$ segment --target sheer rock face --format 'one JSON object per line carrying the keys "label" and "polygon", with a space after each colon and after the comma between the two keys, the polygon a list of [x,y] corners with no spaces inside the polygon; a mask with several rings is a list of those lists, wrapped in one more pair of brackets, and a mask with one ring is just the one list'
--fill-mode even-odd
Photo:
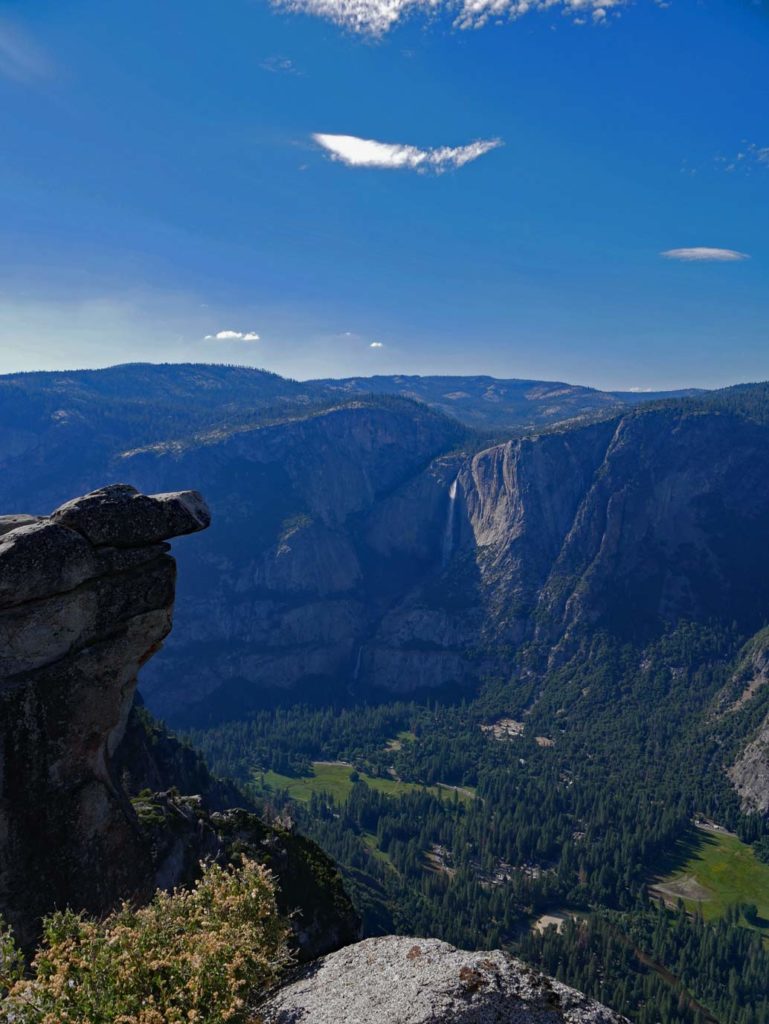
{"label": "sheer rock face", "polygon": [[[756,813],[769,814],[769,715],[767,715],[744,747],[734,764],[729,767],[728,775],[740,799],[743,812],[747,814]],[[733,713],[746,706],[750,706],[769,683],[769,631],[765,630],[760,632],[749,646],[749,652],[738,672],[737,681],[742,690],[727,712]]]}
{"label": "sheer rock face", "polygon": [[[735,622],[747,636],[769,620],[769,427],[730,413],[685,407],[654,408],[510,441],[475,452],[457,450],[464,441],[455,426],[421,406],[398,403],[345,405],[264,425],[248,424],[123,452],[117,459],[121,474],[146,491],[169,491],[191,480],[204,480],[216,520],[194,545],[179,545],[178,625],[163,652],[142,674],[142,689],[151,709],[176,724],[204,724],[280,701],[385,691],[391,694],[473,687],[481,679],[509,674],[512,654],[529,642],[563,660],[578,647],[582,634],[599,630],[644,644],[678,619]],[[61,475],[48,454],[43,469],[0,479],[0,490],[15,484],[25,496],[62,495]],[[83,472],[101,480],[105,463],[84,464]],[[84,537],[81,552],[72,551],[72,562],[93,557]],[[112,558],[134,556],[135,549],[113,547]],[[66,525],[68,511],[51,525]],[[102,545],[109,536],[89,532]]]}
{"label": "sheer rock face", "polygon": [[416,429],[409,412],[360,407],[192,444],[180,451],[158,447],[125,458],[123,470],[153,489],[164,489],[183,479],[204,479],[218,521],[196,547],[197,573],[183,573],[181,628],[143,681],[149,705],[170,720],[208,722],[225,708],[236,713],[280,699],[280,690],[304,694],[383,691],[404,694],[444,687],[472,687],[481,678],[509,673],[512,653],[531,640],[565,660],[586,632],[598,629],[642,644],[679,619],[735,622],[749,634],[769,617],[769,451],[767,427],[733,415],[662,408],[510,441],[469,455],[450,450],[451,435]]}
{"label": "sheer rock face", "polygon": [[746,746],[736,763],[730,767],[728,773],[734,787],[740,798],[743,812],[747,814],[754,813],[769,814],[769,715],[763,722],[751,741]]}
{"label": "sheer rock face", "polygon": [[[415,405],[361,406],[332,409],[275,425],[212,434],[185,445],[159,445],[124,455],[121,471],[151,490],[173,487],[178,480],[203,479],[216,516],[211,531],[195,545],[196,573],[182,572],[177,626],[161,661],[143,675],[142,689],[150,707],[162,716],[181,721],[179,710],[197,704],[215,716],[224,707],[247,707],[281,699],[281,691],[335,689],[357,680],[363,688],[379,677],[386,688],[400,671],[387,655],[391,639],[371,640],[384,614],[439,560],[446,505],[446,489],[457,469],[430,463],[462,435],[456,426]],[[426,686],[447,682],[447,665],[434,653],[431,629],[427,645],[403,640],[408,666]],[[182,570],[187,552],[179,554]],[[377,651],[385,650],[382,666]]]}
{"label": "sheer rock face", "polygon": [[441,941],[389,936],[371,939],[345,948],[322,959],[269,999],[259,1011],[260,1019],[269,1024],[338,1024],[342,1021],[370,1024],[558,1024],[623,1024],[626,1019],[575,991],[542,975],[502,951],[463,952]]}
{"label": "sheer rock face", "polygon": [[159,647],[171,628],[176,569],[164,540],[207,528],[210,514],[196,491],[147,496],[126,485],[113,485],[67,503],[48,517],[10,516],[0,517],[0,909],[24,943],[33,940],[41,914],[69,904],[97,913],[121,895],[138,894],[152,877],[151,858],[131,806],[111,774],[111,759],[123,735],[134,696],[138,669]]}

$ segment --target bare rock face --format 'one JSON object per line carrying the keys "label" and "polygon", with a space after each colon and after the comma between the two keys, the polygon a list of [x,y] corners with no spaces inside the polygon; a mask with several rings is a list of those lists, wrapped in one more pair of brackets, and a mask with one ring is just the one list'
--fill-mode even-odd
{"label": "bare rock face", "polygon": [[[380,666],[366,646],[382,615],[439,556],[447,486],[440,472],[428,471],[431,461],[460,437],[456,426],[411,403],[382,407],[361,404],[322,411],[284,423],[212,433],[187,445],[158,445],[125,454],[120,470],[146,489],[165,490],[186,479],[204,479],[216,521],[195,549],[196,573],[182,572],[178,624],[161,660],[143,676],[142,687],[150,708],[179,722],[178,709],[196,705],[203,716],[226,707],[246,708],[266,695],[270,703],[280,699],[281,691],[339,691],[339,686],[367,685]],[[432,652],[415,650],[409,656],[425,685],[445,682],[445,670],[434,671]],[[393,659],[386,660],[383,686],[393,676]],[[388,514],[372,521],[381,505],[388,504]],[[420,485],[418,493],[407,491],[410,483]]]}
{"label": "bare rock face", "polygon": [[[728,768],[728,775],[740,799],[743,812],[747,814],[758,813],[765,815],[769,813],[769,715],[767,715],[744,747],[736,761]],[[727,709],[727,713],[735,713],[753,702],[769,683],[769,630],[765,629],[758,633],[747,646],[746,655],[738,669],[735,680],[739,689],[731,706]]]}
{"label": "bare rock face", "polygon": [[465,952],[440,941],[391,936],[371,939],[347,947],[320,960],[271,998],[258,1012],[265,1024],[423,1024],[613,1024],[622,1024],[626,1019],[574,990],[538,973],[502,951]]}
{"label": "bare rock face", "polygon": [[538,599],[539,639],[556,641],[581,628],[602,628],[634,638],[653,635],[663,623],[686,619],[702,621],[735,621],[748,633],[762,626],[769,611],[769,588],[765,539],[769,513],[769,462],[766,427],[738,417],[709,413],[700,415],[664,408],[622,418],[616,425],[600,465],[577,508],[574,519]]}
{"label": "bare rock face", "polygon": [[763,722],[757,733],[748,744],[734,765],[730,768],[728,773],[734,787],[740,798],[743,813],[752,813],[769,814],[769,716]]}
{"label": "bare rock face", "polygon": [[[205,724],[281,701],[333,696],[471,689],[482,679],[509,674],[513,654],[530,644],[564,662],[594,630],[644,644],[677,620],[735,622],[747,636],[769,620],[769,428],[742,415],[685,406],[651,408],[509,441],[474,452],[454,425],[424,407],[399,401],[382,404],[359,401],[264,423],[249,422],[123,452],[110,462],[86,462],[79,477],[70,465],[68,479],[99,481],[110,465],[146,492],[174,490],[189,480],[204,480],[216,521],[194,545],[179,545],[178,626],[162,654],[142,674],[142,689],[151,709],[176,724]],[[93,549],[123,563],[138,550],[113,543],[104,499],[65,506],[55,521],[0,520],[0,534],[27,529],[36,548],[76,514],[81,530],[62,573],[94,573]],[[63,485],[48,453],[43,467],[0,477],[0,489],[58,502]],[[146,508],[134,494],[135,523],[144,544],[156,541],[168,511],[162,498]],[[194,502],[173,506],[179,530],[196,517]],[[6,585],[11,596],[27,583],[21,574]]]}
{"label": "bare rock face", "polygon": [[159,647],[171,628],[176,569],[165,539],[204,529],[210,524],[206,504],[196,491],[147,496],[126,485],[113,485],[65,504],[48,517],[6,516],[0,520],[0,912],[14,926],[22,943],[33,940],[41,914],[69,904],[95,913],[111,905],[118,895],[137,894],[152,876],[149,854],[132,808],[112,774],[112,757],[122,738],[133,701],[138,669]]}

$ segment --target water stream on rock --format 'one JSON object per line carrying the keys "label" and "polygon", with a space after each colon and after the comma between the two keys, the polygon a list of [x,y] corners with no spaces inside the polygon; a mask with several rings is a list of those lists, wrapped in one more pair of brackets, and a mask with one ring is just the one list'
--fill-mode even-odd
{"label": "water stream on rock", "polygon": [[446,523],[444,533],[442,549],[442,566],[445,567],[448,563],[452,555],[454,543],[456,501],[458,480],[456,477],[451,484],[449,490],[449,500]]}

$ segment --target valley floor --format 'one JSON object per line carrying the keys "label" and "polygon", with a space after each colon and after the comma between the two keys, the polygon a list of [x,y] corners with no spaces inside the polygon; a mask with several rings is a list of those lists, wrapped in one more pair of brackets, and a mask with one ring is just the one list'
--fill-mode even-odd
{"label": "valley floor", "polygon": [[722,829],[717,830],[706,825],[699,825],[694,827],[678,841],[674,857],[677,862],[675,869],[661,877],[651,888],[651,893],[662,897],[668,905],[674,906],[681,898],[688,911],[700,913],[707,922],[723,918],[731,907],[756,906],[757,914],[741,915],[744,925],[759,931],[769,940],[769,865],[759,860],[753,848],[734,835]]}

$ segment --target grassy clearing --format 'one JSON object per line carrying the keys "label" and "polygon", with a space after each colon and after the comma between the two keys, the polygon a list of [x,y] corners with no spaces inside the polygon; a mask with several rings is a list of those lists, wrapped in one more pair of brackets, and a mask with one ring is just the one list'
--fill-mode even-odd
{"label": "grassy clearing", "polygon": [[314,763],[313,767],[314,775],[294,777],[271,771],[255,774],[254,781],[259,788],[267,792],[287,792],[292,800],[308,803],[313,793],[329,793],[337,802],[344,802],[348,797],[353,785],[350,779],[352,768],[349,764]]}
{"label": "grassy clearing", "polygon": [[394,752],[400,751],[403,747],[404,743],[410,743],[416,741],[416,734],[408,730],[402,730],[396,734],[395,738],[389,739],[386,744],[385,749]]}
{"label": "grassy clearing", "polygon": [[375,858],[395,870],[388,854],[383,851],[378,847],[376,836],[370,832],[364,832],[361,836],[362,840]]}
{"label": "grassy clearing", "polygon": [[759,861],[751,847],[741,842],[736,836],[693,828],[680,843],[672,870],[661,878],[652,888],[652,892],[662,896],[668,903],[675,903],[680,897],[689,911],[699,909],[707,921],[723,917],[728,905],[751,903],[757,905],[759,915],[756,927],[769,937],[769,866]]}
{"label": "grassy clearing", "polygon": [[[254,774],[254,781],[258,789],[266,793],[287,792],[292,800],[308,803],[313,793],[328,793],[339,803],[346,801],[354,784],[350,777],[354,769],[350,764],[339,762],[313,762],[313,774],[309,776],[293,777],[271,771]],[[466,803],[473,799],[474,794],[468,789],[457,791],[449,787],[438,786],[424,787],[417,784],[386,778],[375,778],[359,773],[361,779],[372,788],[386,795],[396,797],[409,792],[425,790],[443,799],[452,800],[456,791],[460,800]]]}

